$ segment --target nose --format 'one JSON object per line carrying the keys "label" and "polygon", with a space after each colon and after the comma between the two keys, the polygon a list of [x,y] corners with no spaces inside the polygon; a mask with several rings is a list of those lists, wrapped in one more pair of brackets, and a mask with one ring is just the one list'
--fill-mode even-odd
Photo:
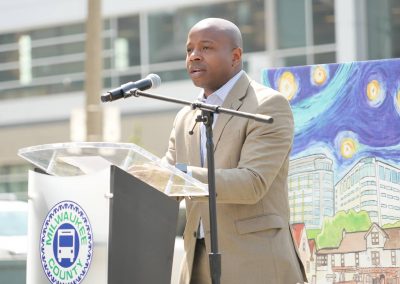
{"label": "nose", "polygon": [[201,53],[196,49],[194,49],[190,51],[187,56],[189,61],[201,60]]}

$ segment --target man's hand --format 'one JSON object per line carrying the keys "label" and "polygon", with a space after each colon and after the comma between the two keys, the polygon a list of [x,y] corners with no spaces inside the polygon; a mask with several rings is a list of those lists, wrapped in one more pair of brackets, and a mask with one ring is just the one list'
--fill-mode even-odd
{"label": "man's hand", "polygon": [[169,171],[163,168],[153,164],[145,164],[141,165],[133,165],[126,171],[131,174],[137,178],[159,190],[167,194],[169,194],[166,191],[168,183],[171,178],[173,174]]}

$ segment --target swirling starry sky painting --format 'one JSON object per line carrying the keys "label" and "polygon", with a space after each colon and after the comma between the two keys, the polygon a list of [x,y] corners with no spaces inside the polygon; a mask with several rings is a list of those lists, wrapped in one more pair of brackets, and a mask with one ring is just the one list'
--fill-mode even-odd
{"label": "swirling starry sky painting", "polygon": [[384,60],[346,63],[269,69],[263,71],[263,83],[268,86],[279,91],[286,96],[291,103],[295,121],[295,136],[291,159],[317,153],[322,153],[333,160],[335,183],[353,166],[363,157],[376,157],[400,167],[400,59]]}

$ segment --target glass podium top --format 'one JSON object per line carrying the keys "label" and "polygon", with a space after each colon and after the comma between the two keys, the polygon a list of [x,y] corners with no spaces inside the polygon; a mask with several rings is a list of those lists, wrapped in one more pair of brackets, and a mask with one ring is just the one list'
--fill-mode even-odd
{"label": "glass podium top", "polygon": [[142,148],[134,144],[128,143],[83,142],[72,143],[61,143],[40,145],[31,147],[23,148],[18,151],[18,155],[42,170],[51,175],[58,176],[75,176],[88,174],[108,168],[112,165],[117,166],[159,190],[170,196],[204,196],[208,195],[208,187],[207,185],[180,171],[163,160]]}

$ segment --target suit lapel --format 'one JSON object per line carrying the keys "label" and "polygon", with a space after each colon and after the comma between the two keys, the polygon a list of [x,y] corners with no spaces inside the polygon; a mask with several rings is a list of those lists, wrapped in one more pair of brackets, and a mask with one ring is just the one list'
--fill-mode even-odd
{"label": "suit lapel", "polygon": [[[245,97],[250,81],[250,80],[245,72],[239,79],[234,86],[226,98],[222,106],[220,107],[229,109],[238,110],[241,106],[243,102],[243,98]],[[222,134],[225,127],[228,122],[232,119],[232,115],[220,113],[213,129],[214,152],[216,150]]]}
{"label": "suit lapel", "polygon": [[[189,137],[189,148],[188,146],[189,151],[188,156],[189,154],[189,160],[191,163],[191,165],[201,167],[201,159],[199,151],[200,151],[200,128],[201,122],[196,122],[196,117],[201,114],[201,110],[194,110],[196,111],[192,111],[192,116],[189,121],[190,121],[189,125],[190,127],[189,131],[193,129],[193,133],[192,135],[188,135]],[[195,122],[197,124],[194,126]]]}

